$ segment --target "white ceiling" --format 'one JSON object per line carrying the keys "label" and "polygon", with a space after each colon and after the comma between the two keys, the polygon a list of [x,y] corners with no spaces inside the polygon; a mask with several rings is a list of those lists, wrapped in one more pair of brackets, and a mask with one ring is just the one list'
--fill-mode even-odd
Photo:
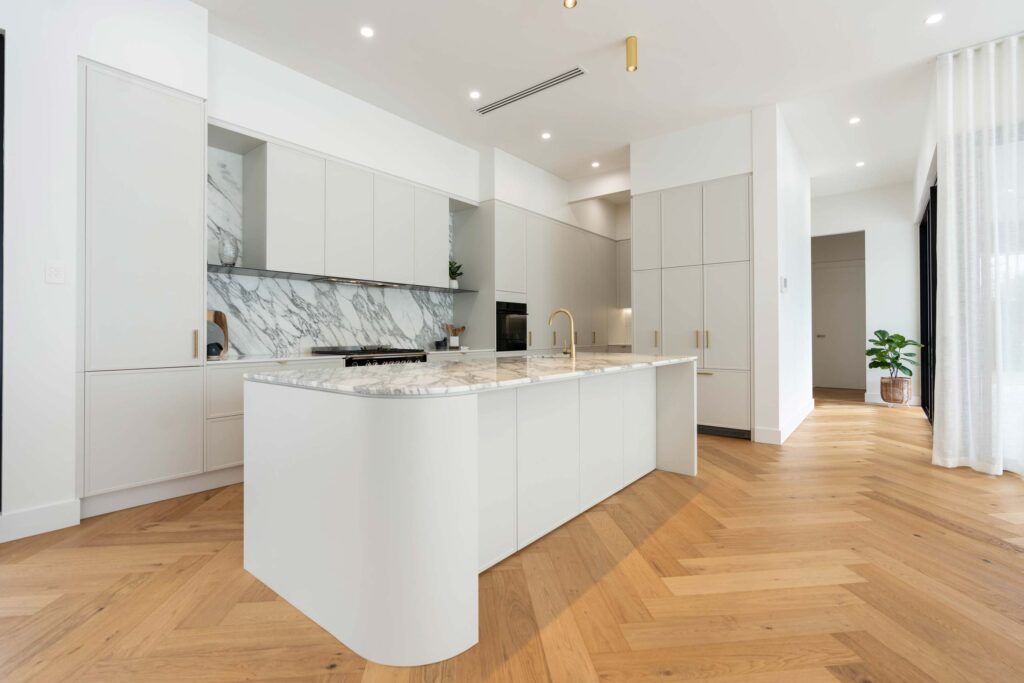
{"label": "white ceiling", "polygon": [[[729,115],[779,101],[809,164],[819,194],[906,178],[909,146],[919,144],[921,106],[927,96],[928,60],[943,52],[1024,29],[1024,3],[1020,0],[678,0],[583,0],[571,11],[558,0],[195,0],[211,10],[211,32],[465,144],[496,146],[569,180],[628,166],[628,143]],[[577,65],[588,70],[585,76],[484,117],[477,116],[475,108]],[[624,70],[624,38],[639,35],[639,70],[631,75]],[[924,17],[940,10],[947,18],[937,26],[924,26]],[[852,132],[846,122],[855,112],[865,118],[861,128]],[[847,166],[861,157],[868,163],[860,174],[850,174]],[[369,41],[358,34],[360,26],[371,25],[377,34]],[[467,96],[472,88],[483,94],[477,102]],[[553,134],[547,142],[539,137],[545,129]]]}

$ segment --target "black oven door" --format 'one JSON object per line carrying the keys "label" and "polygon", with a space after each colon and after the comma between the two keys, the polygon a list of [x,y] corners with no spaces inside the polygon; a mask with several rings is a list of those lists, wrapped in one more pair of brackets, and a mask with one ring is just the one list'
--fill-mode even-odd
{"label": "black oven door", "polygon": [[522,303],[504,302],[498,301],[496,305],[496,351],[527,351],[527,305]]}

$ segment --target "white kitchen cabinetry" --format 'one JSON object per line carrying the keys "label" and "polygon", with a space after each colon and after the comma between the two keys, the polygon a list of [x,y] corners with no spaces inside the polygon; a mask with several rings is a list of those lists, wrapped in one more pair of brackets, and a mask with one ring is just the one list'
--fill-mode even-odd
{"label": "white kitchen cabinetry", "polygon": [[579,388],[577,382],[554,382],[517,390],[517,540],[520,549],[578,514],[580,508],[580,455]]}
{"label": "white kitchen cabinetry", "polygon": [[591,293],[591,331],[585,339],[581,339],[584,346],[595,346],[602,347],[607,345],[611,312],[615,305],[617,295],[616,278],[616,260],[617,254],[615,242],[594,234],[588,234],[589,252],[589,289]]}
{"label": "white kitchen cabinetry", "polygon": [[272,143],[266,143],[245,154],[243,173],[245,180],[243,199],[244,228],[243,233],[243,264],[248,267],[278,271],[321,275],[325,273],[325,207],[326,165],[324,158]]}
{"label": "white kitchen cabinetry", "polygon": [[698,356],[698,367],[702,367],[702,354],[704,330],[702,265],[662,269],[662,287],[664,343],[663,350],[665,354]]}
{"label": "white kitchen cabinetry", "polygon": [[325,274],[337,276],[373,280],[374,229],[373,214],[374,178],[372,172],[349,165],[331,161],[326,161],[325,264]]}
{"label": "white kitchen cabinetry", "polygon": [[741,400],[750,396],[749,371],[709,370],[697,370],[698,390],[697,410],[698,414],[698,425],[717,428],[744,430],[750,430],[750,411],[749,400]]}
{"label": "white kitchen cabinetry", "polygon": [[244,419],[242,415],[231,417],[206,419],[206,446],[205,471],[212,471],[242,465],[244,460],[244,445],[243,441]]}
{"label": "white kitchen cabinetry", "polygon": [[744,175],[708,182],[703,185],[703,264],[750,261],[750,176]]}
{"label": "white kitchen cabinetry", "polygon": [[447,196],[416,187],[414,201],[415,208],[414,233],[414,284],[437,287],[448,287],[449,283],[448,263],[449,259],[449,201]]}
{"label": "white kitchen cabinetry", "polygon": [[661,193],[651,193],[632,197],[632,270],[642,270],[662,268],[662,226]]}
{"label": "white kitchen cabinetry", "polygon": [[517,551],[516,494],[517,482],[516,451],[516,391],[497,391],[478,395],[478,422],[479,448],[478,477],[479,481],[478,500],[480,511],[479,536],[480,570],[490,566]]}
{"label": "white kitchen cabinetry", "polygon": [[85,323],[85,369],[89,371],[199,365],[205,321],[204,305],[205,289],[204,252],[205,113],[202,100],[89,63],[84,67],[85,89],[84,101]]}
{"label": "white kitchen cabinetry", "polygon": [[525,212],[496,202],[494,209],[495,213],[494,223],[495,227],[495,289],[499,291],[522,293],[527,293],[527,217]]}
{"label": "white kitchen cabinetry", "polygon": [[204,468],[203,368],[166,369],[87,373],[85,381],[85,470],[84,493],[88,496],[201,473]]}
{"label": "white kitchen cabinetry", "polygon": [[631,483],[655,469],[657,462],[657,422],[658,418],[657,393],[657,370],[651,369],[640,372],[625,373],[623,377],[622,410],[623,420],[623,486]]}
{"label": "white kitchen cabinetry", "polygon": [[401,283],[410,283],[414,281],[415,267],[414,247],[415,225],[415,193],[412,185],[381,175],[374,175],[374,280]]}
{"label": "white kitchen cabinetry", "polygon": [[701,185],[698,184],[671,189],[661,193],[662,218],[661,231],[662,240],[661,267],[667,268],[672,267],[698,265],[702,264],[702,232]]}
{"label": "white kitchen cabinetry", "polygon": [[580,510],[588,509],[623,487],[623,389],[628,376],[642,373],[624,373],[620,375],[607,375],[585,378],[579,380],[580,438]]}
{"label": "white kitchen cabinetry", "polygon": [[573,228],[561,227],[567,238],[566,251],[561,262],[564,274],[570,279],[567,284],[568,296],[565,306],[574,314],[576,339],[572,340],[580,347],[591,346],[594,333],[593,307],[597,294],[593,290],[591,277],[595,268],[587,232]]}
{"label": "white kitchen cabinetry", "polygon": [[662,354],[662,269],[633,271],[633,300],[634,331],[633,352],[641,354]]}
{"label": "white kitchen cabinetry", "polygon": [[702,367],[720,369],[746,370],[750,369],[750,296],[749,263],[745,262],[704,265],[704,343]]}

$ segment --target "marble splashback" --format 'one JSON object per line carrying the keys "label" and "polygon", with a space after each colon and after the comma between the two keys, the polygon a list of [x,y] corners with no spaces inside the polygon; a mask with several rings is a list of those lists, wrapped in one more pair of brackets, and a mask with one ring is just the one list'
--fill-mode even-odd
{"label": "marble splashback", "polygon": [[[453,321],[453,295],[449,293],[417,291],[400,288],[382,288],[212,273],[207,273],[207,307],[227,314],[231,352],[252,355],[306,353],[311,346],[384,344],[396,347],[434,349],[433,342],[445,337],[440,325]],[[219,264],[218,244],[224,238],[236,240],[241,250],[242,218],[243,156],[211,147],[208,151],[207,226],[207,263]],[[245,264],[243,252],[237,265]]]}

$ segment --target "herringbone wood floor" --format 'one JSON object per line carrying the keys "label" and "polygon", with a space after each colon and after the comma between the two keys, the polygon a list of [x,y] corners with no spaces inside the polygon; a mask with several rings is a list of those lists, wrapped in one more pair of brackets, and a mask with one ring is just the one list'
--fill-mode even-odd
{"label": "herringbone wood floor", "polygon": [[1024,482],[1012,475],[999,478],[929,466],[930,429],[918,410],[884,408],[825,400],[783,448],[714,437],[700,438],[701,473],[697,480],[655,472],[481,576],[481,644],[452,661],[417,669],[390,669],[365,663],[241,569],[242,486],[226,488],[91,519],[75,528],[0,546],[0,681],[222,681],[375,680],[544,681],[713,679],[721,683],[785,681],[1019,681],[1024,676]]}

